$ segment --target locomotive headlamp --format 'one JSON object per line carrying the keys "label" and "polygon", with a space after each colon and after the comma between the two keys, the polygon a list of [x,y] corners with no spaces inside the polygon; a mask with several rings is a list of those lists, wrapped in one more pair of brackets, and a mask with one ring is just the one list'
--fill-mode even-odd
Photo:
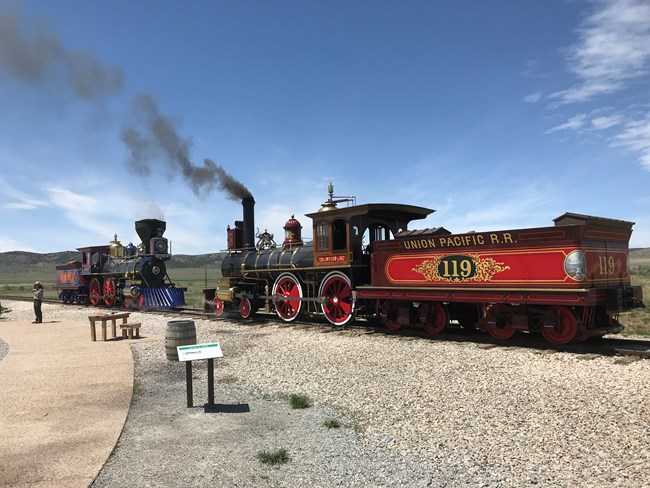
{"label": "locomotive headlamp", "polygon": [[168,251],[168,242],[166,238],[162,238],[158,237],[160,238],[155,238],[151,239],[150,245],[151,253],[154,254],[166,254]]}

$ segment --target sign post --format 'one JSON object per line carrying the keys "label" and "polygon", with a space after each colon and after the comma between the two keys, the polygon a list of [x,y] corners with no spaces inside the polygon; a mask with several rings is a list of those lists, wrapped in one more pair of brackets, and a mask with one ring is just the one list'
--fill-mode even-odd
{"label": "sign post", "polygon": [[208,402],[204,406],[204,412],[217,412],[214,402],[214,358],[224,357],[219,343],[208,343],[182,346],[177,346],[179,361],[186,361],[187,391],[187,399],[188,407],[193,407],[192,375],[191,364],[192,360],[204,359],[208,359]]}

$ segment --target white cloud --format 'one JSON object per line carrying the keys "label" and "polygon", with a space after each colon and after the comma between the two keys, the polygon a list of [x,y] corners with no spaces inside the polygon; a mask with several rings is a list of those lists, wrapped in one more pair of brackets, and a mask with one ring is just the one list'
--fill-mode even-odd
{"label": "white cloud", "polygon": [[583,128],[587,122],[587,114],[580,114],[571,118],[566,122],[545,131],[546,134],[551,134],[551,133],[563,130],[579,130]]}
{"label": "white cloud", "polygon": [[596,4],[599,8],[586,18],[578,30],[579,38],[577,43],[568,50],[567,60],[570,70],[581,80],[577,85],[569,89],[556,92],[550,97],[559,99],[560,104],[589,100],[597,96],[611,93],[625,88],[625,81],[648,74],[650,59],[650,4],[645,0],[597,0]]}
{"label": "white cloud", "polygon": [[594,129],[602,130],[619,124],[622,122],[622,117],[619,115],[614,115],[612,116],[607,116],[597,117],[591,120],[591,124]]}
{"label": "white cloud", "polygon": [[644,168],[650,170],[650,114],[645,120],[637,121],[627,124],[626,129],[614,137],[614,141],[611,146],[622,146],[641,153],[639,160]]}
{"label": "white cloud", "polygon": [[14,201],[4,204],[3,207],[7,209],[22,210],[33,210],[48,205],[45,201],[36,198],[22,191],[16,189],[15,186],[9,184],[7,181],[0,177],[0,194],[5,196]]}
{"label": "white cloud", "polygon": [[538,101],[542,98],[542,94],[541,92],[537,92],[528,95],[524,97],[524,101],[528,103],[534,103]]}

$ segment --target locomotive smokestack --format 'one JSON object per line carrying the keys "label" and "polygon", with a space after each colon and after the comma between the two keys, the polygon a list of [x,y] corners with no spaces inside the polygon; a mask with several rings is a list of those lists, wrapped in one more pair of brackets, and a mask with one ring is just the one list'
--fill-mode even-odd
{"label": "locomotive smokestack", "polygon": [[147,219],[143,220],[135,221],[135,229],[143,244],[148,248],[151,239],[155,237],[162,237],[166,229],[166,222],[155,219]]}
{"label": "locomotive smokestack", "polygon": [[242,199],[243,212],[244,230],[244,248],[253,248],[255,245],[254,241],[255,237],[255,233],[254,214],[254,208],[255,202],[254,197],[250,196]]}

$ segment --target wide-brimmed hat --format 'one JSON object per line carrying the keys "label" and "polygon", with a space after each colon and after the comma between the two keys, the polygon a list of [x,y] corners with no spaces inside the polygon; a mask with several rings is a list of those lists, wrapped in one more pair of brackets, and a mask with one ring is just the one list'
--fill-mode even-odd
{"label": "wide-brimmed hat", "polygon": [[40,285],[42,284],[38,281],[37,281],[33,284],[36,285]]}

